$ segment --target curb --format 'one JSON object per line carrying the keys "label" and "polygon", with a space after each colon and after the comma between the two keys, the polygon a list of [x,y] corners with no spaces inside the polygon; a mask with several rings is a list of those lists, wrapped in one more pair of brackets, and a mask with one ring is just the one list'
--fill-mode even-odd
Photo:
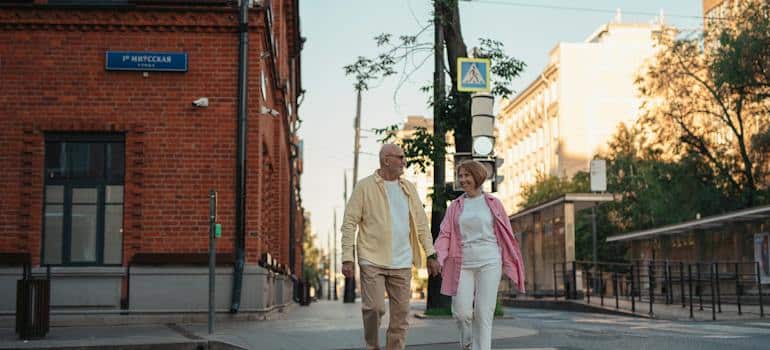
{"label": "curb", "polygon": [[[451,316],[437,316],[427,315],[423,312],[418,312],[413,314],[414,317],[418,319],[453,319],[453,317]],[[516,319],[516,317],[514,316],[508,315],[504,315],[502,316],[496,316],[493,318],[497,320],[500,319]]]}
{"label": "curb", "polygon": [[[71,350],[162,350],[246,350],[248,349],[228,343],[220,341],[191,341],[193,342],[175,343],[137,344],[125,345],[89,345],[67,346],[60,346],[55,344],[34,346],[35,345],[17,347],[12,349],[37,350],[48,350],[52,349]],[[1,346],[0,349],[10,349]]]}
{"label": "curb", "polygon": [[562,300],[524,300],[508,298],[501,299],[501,304],[505,306],[512,307],[536,309],[542,309],[568,311],[576,312],[608,314],[611,315],[644,318],[656,318],[649,315],[650,314],[636,313],[620,309],[608,308],[597,305],[587,305],[585,304]]}

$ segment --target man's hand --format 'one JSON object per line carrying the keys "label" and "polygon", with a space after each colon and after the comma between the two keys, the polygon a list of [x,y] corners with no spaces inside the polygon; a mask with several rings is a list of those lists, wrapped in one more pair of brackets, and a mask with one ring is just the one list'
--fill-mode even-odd
{"label": "man's hand", "polygon": [[430,276],[433,277],[437,276],[441,274],[441,267],[437,260],[434,258],[431,258],[427,259],[427,268]]}
{"label": "man's hand", "polygon": [[346,278],[350,278],[354,277],[354,263],[351,261],[347,261],[342,263],[342,273]]}

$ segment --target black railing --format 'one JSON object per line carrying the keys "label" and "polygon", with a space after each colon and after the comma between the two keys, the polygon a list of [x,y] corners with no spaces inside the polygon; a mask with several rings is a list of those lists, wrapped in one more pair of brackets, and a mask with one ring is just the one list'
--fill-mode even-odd
{"label": "black railing", "polygon": [[655,305],[681,305],[681,309],[689,306],[690,317],[694,319],[694,308],[700,311],[704,311],[704,304],[710,307],[712,319],[716,320],[718,313],[722,313],[724,307],[734,308],[740,316],[746,312],[746,306],[750,305],[754,313],[758,312],[760,317],[764,317],[764,295],[759,272],[759,264],[755,262],[733,262],[727,261],[705,262],[659,261],[603,262],[574,261],[553,264],[553,299],[563,298],[577,300],[583,300],[587,303],[605,306],[605,298],[614,298],[614,308],[619,309],[629,309],[633,312],[637,312],[637,303],[645,303],[649,316],[655,316]]}

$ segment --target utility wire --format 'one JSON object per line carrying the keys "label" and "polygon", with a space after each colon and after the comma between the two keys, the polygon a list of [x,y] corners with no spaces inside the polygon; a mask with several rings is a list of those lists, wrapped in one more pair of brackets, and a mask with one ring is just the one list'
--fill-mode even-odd
{"label": "utility wire", "polygon": [[[604,9],[600,8],[580,7],[553,5],[519,2],[515,2],[496,0],[464,0],[464,2],[469,2],[487,4],[508,6],[517,7],[535,8],[556,10],[560,10],[580,12],[587,12],[602,13],[615,14],[617,10]],[[725,20],[729,18],[707,17],[695,15],[665,14],[666,17],[684,18],[693,19],[706,19]],[[658,16],[659,13],[648,12],[644,11],[629,11],[623,10],[622,14],[640,15],[649,16]]]}

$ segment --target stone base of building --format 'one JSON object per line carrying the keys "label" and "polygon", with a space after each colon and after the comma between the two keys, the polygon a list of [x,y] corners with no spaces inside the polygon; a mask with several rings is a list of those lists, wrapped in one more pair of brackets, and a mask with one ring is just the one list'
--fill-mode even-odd
{"label": "stone base of building", "polygon": [[[34,278],[46,278],[50,273],[51,283],[51,325],[56,325],[178,323],[195,323],[207,321],[208,303],[208,267],[141,266],[137,267],[51,267],[50,272],[45,268],[32,268]],[[232,267],[216,267],[215,305],[218,319],[266,319],[272,313],[281,311],[293,304],[293,282],[290,277],[272,272],[259,266],[245,266],[242,283],[241,302],[238,314],[231,314]],[[12,325],[16,304],[16,281],[22,277],[22,268],[2,268],[0,275],[0,326]]]}

